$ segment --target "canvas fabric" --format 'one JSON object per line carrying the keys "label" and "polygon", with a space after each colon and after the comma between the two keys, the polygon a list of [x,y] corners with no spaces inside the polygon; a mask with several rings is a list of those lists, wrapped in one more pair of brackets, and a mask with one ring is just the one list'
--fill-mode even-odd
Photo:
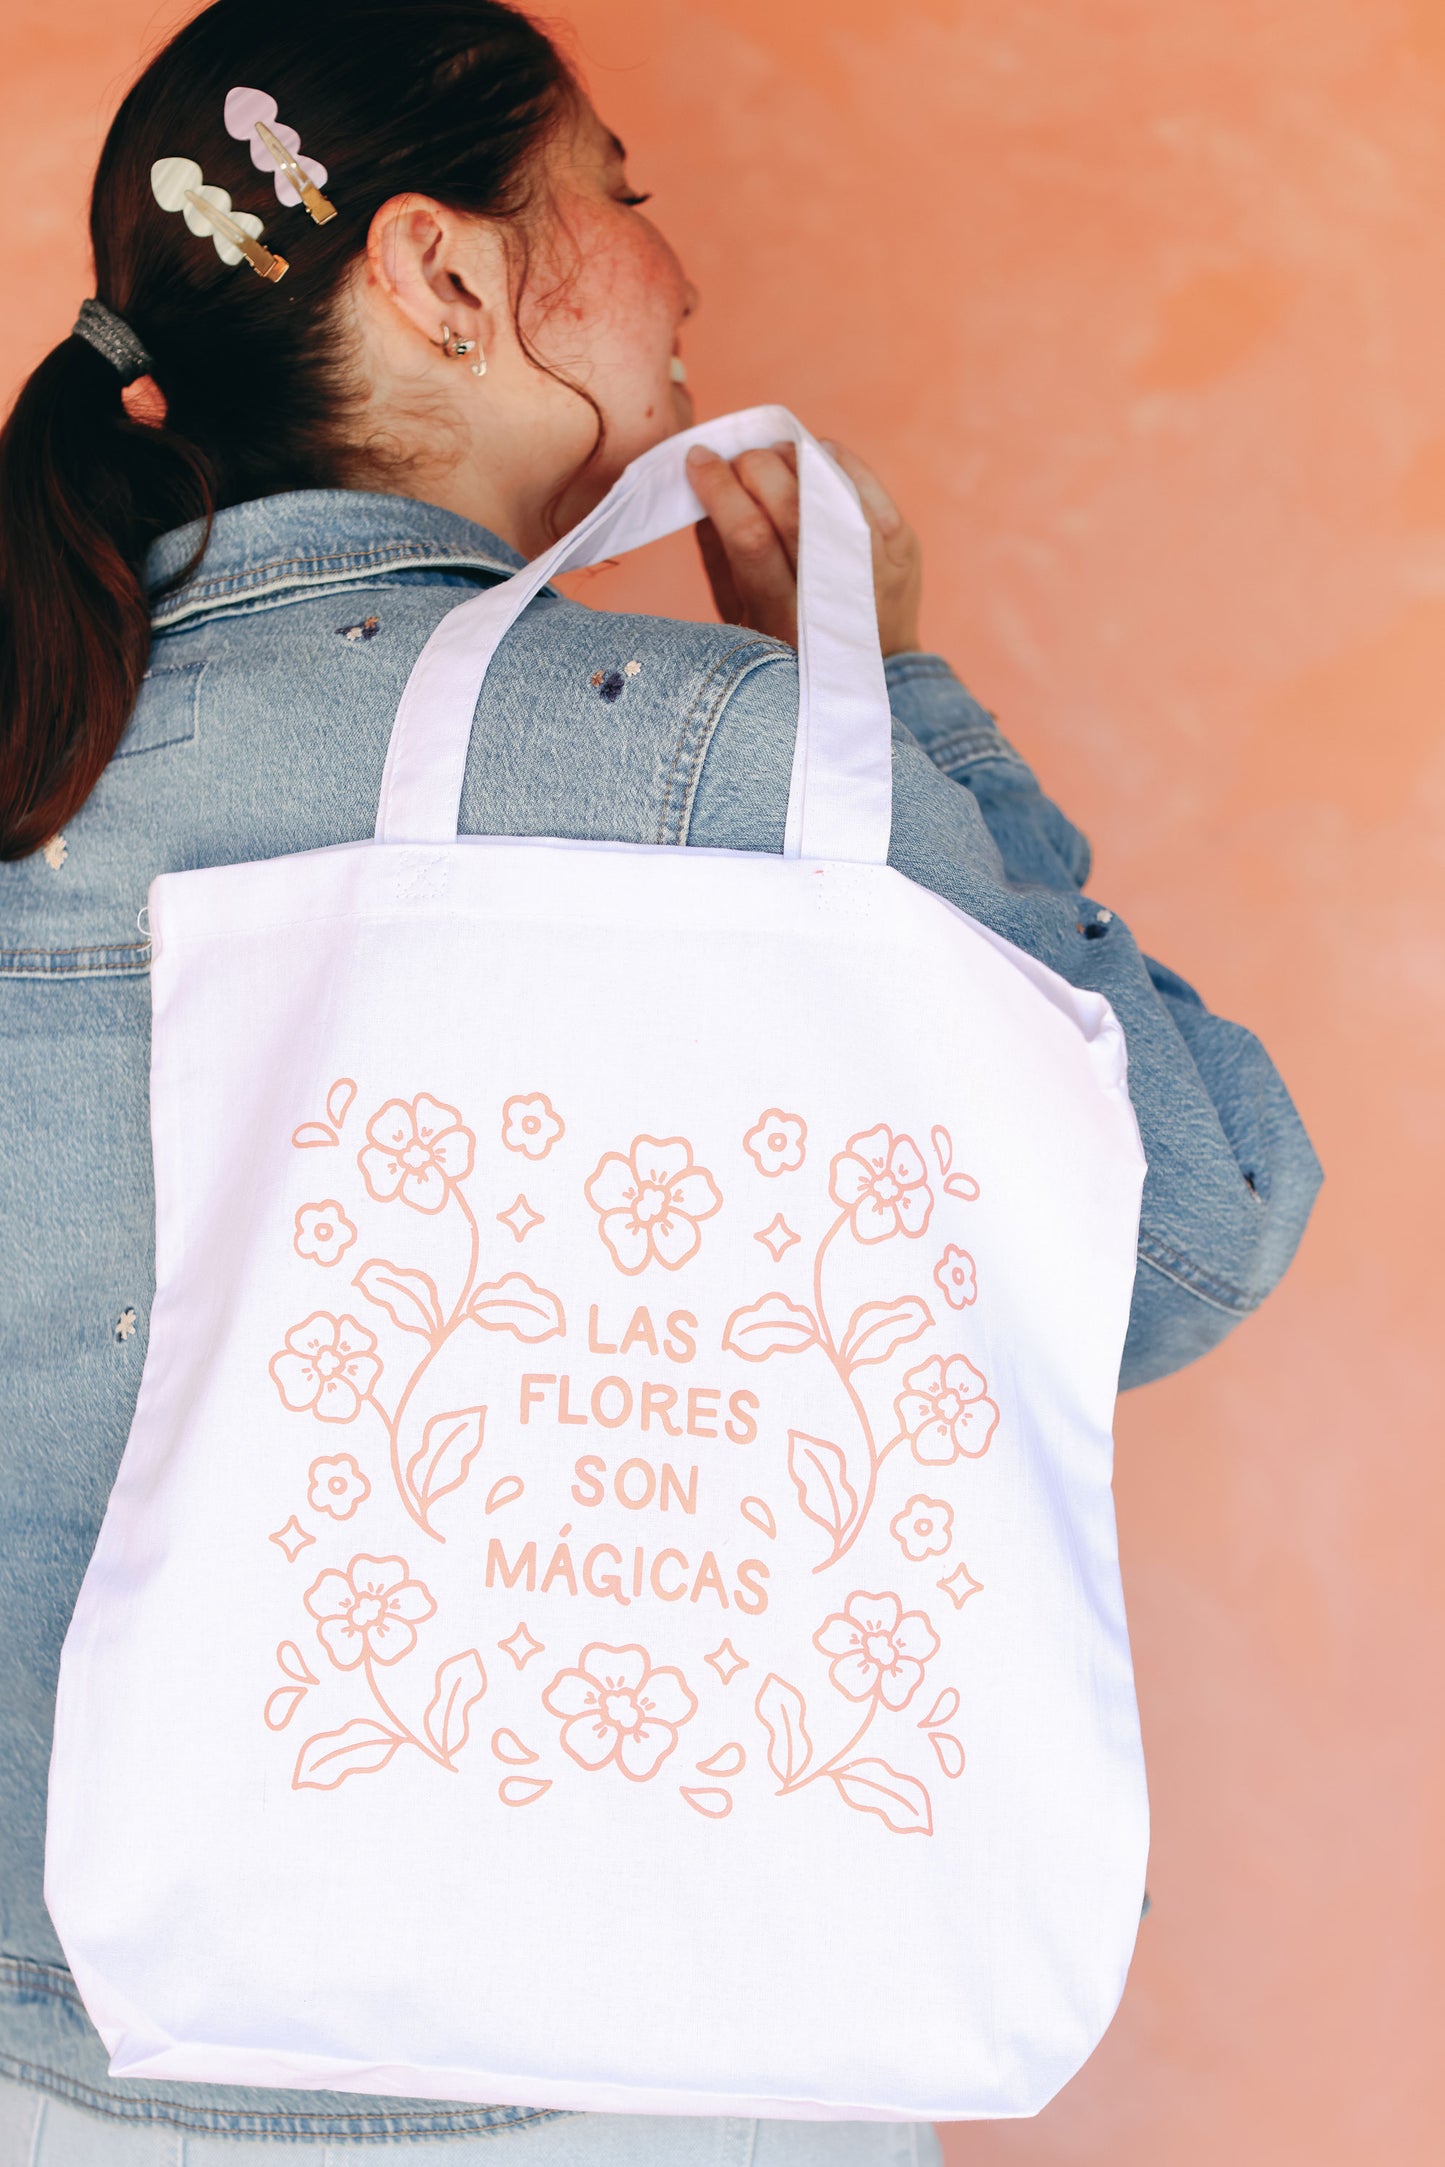
{"label": "canvas fabric", "polygon": [[[1086,2058],[1117,2005],[1140,1911],[1148,1821],[1110,1492],[1112,1407],[1132,1288],[1143,1163],[1113,1011],[889,866],[890,716],[874,621],[869,535],[851,485],[790,414],[763,407],[658,445],[554,551],[445,616],[412,672],[394,726],[374,840],[158,878],[151,889],[157,1293],[136,1419],[62,1656],[47,1858],[48,1907],[116,2075],[625,2113],[918,2121],[1035,2112]],[[725,455],[790,436],[800,452],[800,712],[784,854],[457,836],[457,807],[480,684],[506,629],[548,580],[696,519],[684,453],[700,435]]]}

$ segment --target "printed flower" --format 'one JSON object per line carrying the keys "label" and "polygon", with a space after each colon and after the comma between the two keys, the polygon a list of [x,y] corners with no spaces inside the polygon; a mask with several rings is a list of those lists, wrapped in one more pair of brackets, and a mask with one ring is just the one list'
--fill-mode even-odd
{"label": "printed flower", "polygon": [[599,1229],[620,1271],[637,1275],[653,1258],[668,1270],[676,1270],[697,1252],[701,1239],[700,1223],[721,1209],[722,1198],[709,1172],[693,1164],[691,1146],[682,1137],[662,1140],[639,1135],[627,1155],[606,1153],[586,1183],[585,1194],[599,1216]]}
{"label": "printed flower", "polygon": [[831,1194],[849,1212],[855,1237],[866,1243],[877,1243],[901,1231],[911,1239],[920,1236],[927,1228],[933,1201],[922,1156],[912,1138],[895,1135],[883,1125],[851,1138],[845,1151],[834,1158],[831,1171]]}
{"label": "printed flower", "polygon": [[370,1483],[352,1456],[342,1454],[316,1459],[310,1466],[308,1502],[312,1510],[324,1512],[338,1520],[349,1519],[370,1494]]}
{"label": "printed flower", "polygon": [[436,1604],[426,1587],[408,1577],[409,1568],[401,1558],[354,1557],[346,1571],[325,1570],[306,1593],[305,1606],[318,1622],[318,1635],[334,1665],[343,1670],[355,1669],[368,1657],[382,1664],[393,1664],[408,1654],[417,1641],[416,1624],[434,1615]]}
{"label": "printed flower", "polygon": [[920,1495],[912,1498],[890,1523],[890,1530],[910,1560],[919,1561],[928,1555],[944,1553],[952,1540],[953,1510],[946,1502]]}
{"label": "printed flower", "polygon": [[555,1111],[546,1095],[515,1095],[505,1102],[503,1109],[502,1141],[508,1150],[524,1154],[532,1159],[543,1159],[564,1132],[565,1124]]}
{"label": "printed flower", "polygon": [[356,1230],[336,1201],[327,1200],[316,1204],[303,1205],[296,1213],[294,1243],[297,1254],[326,1266],[334,1265],[356,1238]]}
{"label": "printed flower", "polygon": [[379,1201],[400,1200],[420,1212],[435,1213],[444,1207],[451,1184],[466,1178],[473,1164],[474,1137],[462,1124],[457,1110],[423,1094],[409,1104],[398,1099],[386,1103],[367,1125],[368,1144],[357,1156],[369,1192]]}
{"label": "printed flower", "polygon": [[806,1125],[802,1117],[784,1113],[776,1109],[767,1109],[744,1138],[744,1147],[764,1176],[772,1178],[797,1169],[803,1164],[805,1153]]}
{"label": "printed flower", "polygon": [[676,1746],[678,1728],[695,1713],[698,1703],[676,1667],[653,1668],[643,1647],[592,1644],[583,1649],[576,1668],[560,1671],[541,1696],[548,1711],[564,1719],[561,1735],[562,1748],[586,1769],[597,1770],[614,1761],[624,1775],[635,1781],[647,1781]]}
{"label": "printed flower", "polygon": [[958,1245],[948,1245],[935,1267],[933,1277],[948,1304],[955,1309],[961,1309],[973,1303],[977,1292],[974,1259]]}
{"label": "printed flower", "polygon": [[829,1669],[832,1682],[851,1700],[877,1697],[892,1711],[905,1707],[923,1678],[923,1665],[936,1653],[941,1643],[922,1611],[902,1612],[899,1597],[893,1593],[872,1594],[858,1591],[849,1596],[843,1614],[832,1614],[814,1636],[814,1646],[833,1659]]}
{"label": "printed flower", "polygon": [[916,1459],[924,1464],[948,1464],[960,1457],[979,1457],[986,1451],[999,1418],[999,1410],[987,1395],[987,1380],[965,1357],[936,1357],[904,1374],[904,1391],[894,1400],[902,1434],[908,1438]]}
{"label": "printed flower", "polygon": [[268,1367],[286,1405],[294,1411],[312,1410],[320,1420],[344,1424],[354,1419],[382,1367],[374,1352],[375,1336],[352,1317],[318,1312],[286,1333],[286,1350],[274,1356]]}

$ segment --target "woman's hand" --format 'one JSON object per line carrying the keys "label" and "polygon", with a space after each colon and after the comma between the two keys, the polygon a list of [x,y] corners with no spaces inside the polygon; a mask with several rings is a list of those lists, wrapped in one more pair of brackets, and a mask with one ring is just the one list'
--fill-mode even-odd
{"label": "woman's hand", "polygon": [[[727,461],[700,445],[688,452],[687,475],[708,516],[696,526],[699,546],[721,619],[797,644],[797,559],[799,516],[796,446],[786,442]],[[875,593],[882,655],[917,650],[921,571],[920,543],[875,475],[852,452],[827,439],[824,445],[857,487],[872,535]]]}

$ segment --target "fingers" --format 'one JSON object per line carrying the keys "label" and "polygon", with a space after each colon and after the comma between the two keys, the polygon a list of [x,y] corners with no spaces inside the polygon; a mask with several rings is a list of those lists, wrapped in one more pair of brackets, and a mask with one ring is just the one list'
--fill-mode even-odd
{"label": "fingers", "polygon": [[[712,577],[710,553],[720,549],[737,605],[731,620],[796,643],[796,561],[798,522],[796,479],[776,452],[750,452],[729,463],[701,445],[688,453],[687,469],[690,482],[706,514],[712,535],[698,534],[706,565]],[[714,579],[714,593],[721,609],[726,605]]]}
{"label": "fingers", "polygon": [[858,490],[865,511],[879,534],[886,539],[899,532],[904,524],[902,514],[880,481],[859,457],[835,440],[823,439],[824,447],[843,469]]}

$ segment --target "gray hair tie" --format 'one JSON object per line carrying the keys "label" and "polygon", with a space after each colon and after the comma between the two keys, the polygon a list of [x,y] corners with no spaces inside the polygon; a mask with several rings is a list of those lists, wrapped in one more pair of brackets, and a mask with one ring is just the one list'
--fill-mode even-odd
{"label": "gray hair tie", "polygon": [[153,372],[156,363],[129,325],[118,315],[97,299],[89,298],[82,302],[71,335],[84,341],[116,369],[123,387]]}

